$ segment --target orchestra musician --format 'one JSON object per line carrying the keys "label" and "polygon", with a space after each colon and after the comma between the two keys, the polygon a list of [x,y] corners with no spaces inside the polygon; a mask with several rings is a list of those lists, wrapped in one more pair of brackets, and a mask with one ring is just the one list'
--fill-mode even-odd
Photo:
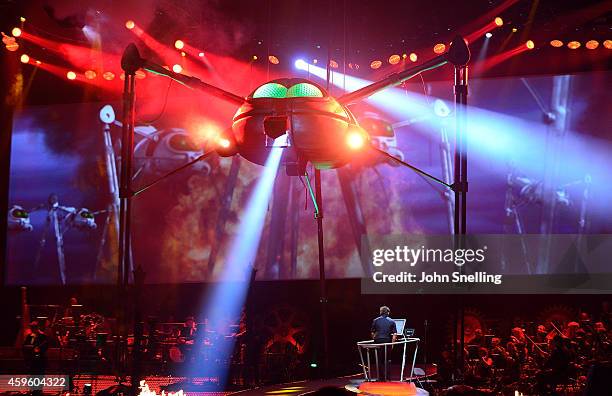
{"label": "orchestra musician", "polygon": [[[372,338],[376,344],[389,343],[397,341],[397,330],[395,322],[389,317],[390,311],[389,307],[385,306],[381,306],[379,310],[379,316],[373,320],[371,327],[371,334]],[[383,380],[388,380],[389,363],[384,349],[382,349],[384,362]]]}
{"label": "orchestra musician", "polygon": [[40,329],[37,321],[32,321],[29,326],[30,330],[29,334],[25,338],[22,348],[23,348],[23,354],[26,366],[31,374],[35,374],[37,375],[44,374],[46,366],[46,353],[48,346],[48,339],[44,332]]}

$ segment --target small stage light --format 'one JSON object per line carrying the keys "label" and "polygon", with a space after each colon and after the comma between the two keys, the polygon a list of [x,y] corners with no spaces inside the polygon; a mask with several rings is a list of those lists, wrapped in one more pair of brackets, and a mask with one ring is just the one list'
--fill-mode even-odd
{"label": "small stage light", "polygon": [[294,64],[297,69],[303,70],[307,70],[308,66],[308,65],[304,60],[300,59],[297,59]]}
{"label": "small stage light", "polygon": [[275,65],[279,64],[279,59],[277,57],[273,55],[269,55],[268,58],[268,59],[270,63]]}
{"label": "small stage light", "polygon": [[40,60],[36,60],[35,62],[38,66],[39,65],[42,63]]}
{"label": "small stage light", "polygon": [[313,64],[317,65],[316,64],[318,63],[318,59],[313,59]]}
{"label": "small stage light", "polygon": [[29,57],[27,54],[22,54],[20,58],[20,61],[25,64],[29,63],[30,58]]}
{"label": "small stage light", "polygon": [[180,51],[182,52],[180,53],[182,57],[186,57],[186,53],[184,51]]}
{"label": "small stage light", "polygon": [[180,40],[176,40],[174,44],[175,48],[181,50],[179,49],[183,49],[184,45],[184,43],[183,41],[179,39]]}
{"label": "small stage light", "polygon": [[204,52],[201,52],[197,55],[200,57],[204,57],[205,53],[204,55]]}
{"label": "small stage light", "polygon": [[127,22],[126,20],[125,26],[126,28],[131,30],[132,29],[135,27],[135,24],[133,20],[128,20]]}
{"label": "small stage light", "polygon": [[382,62],[379,60],[375,60],[371,62],[370,67],[373,69],[377,69],[381,67],[382,66]]}
{"label": "small stage light", "polygon": [[490,38],[492,37],[492,33],[491,32],[487,32],[485,35],[486,38]]}
{"label": "small stage light", "polygon": [[498,26],[498,27],[503,25],[503,19],[500,17],[496,17],[494,20],[495,25]]}
{"label": "small stage light", "polygon": [[592,49],[596,49],[599,45],[599,42],[596,40],[589,40],[585,45],[586,48],[592,50]]}
{"label": "small stage light", "polygon": [[346,141],[349,148],[353,150],[358,150],[362,148],[365,144],[366,140],[363,134],[357,131],[352,131],[347,134]]}
{"label": "small stage light", "polygon": [[405,53],[403,53],[402,56],[403,59],[405,59],[409,56]]}
{"label": "small stage light", "polygon": [[439,43],[435,45],[433,49],[434,53],[439,54],[440,54],[444,53],[446,49],[446,45],[442,43]]}
{"label": "small stage light", "polygon": [[145,72],[141,70],[137,70],[135,73],[135,77],[138,79],[142,79],[146,78],[146,74]]}
{"label": "small stage light", "polygon": [[515,27],[513,29],[512,27],[512,32],[515,33],[519,30]]}
{"label": "small stage light", "polygon": [[75,80],[76,78],[76,73],[72,71],[68,71],[66,75],[66,77],[70,80]]}
{"label": "small stage light", "polygon": [[533,41],[532,40],[528,40],[525,44],[527,48],[531,50],[532,49],[536,46],[535,45]]}
{"label": "small stage light", "polygon": [[26,18],[24,17],[20,17],[20,21],[23,22],[27,21],[26,20]]}
{"label": "small stage light", "polygon": [[571,41],[567,44],[568,48],[573,49],[571,50],[578,49],[581,45],[581,43],[577,41]]}
{"label": "small stage light", "polygon": [[255,55],[253,55],[252,58],[253,61],[255,61],[259,58]]}
{"label": "small stage light", "polygon": [[413,52],[409,56],[410,61],[415,62],[416,62],[418,58],[417,54]]}
{"label": "small stage light", "polygon": [[97,75],[95,71],[91,70],[86,70],[84,74],[86,78],[91,80],[92,79],[96,78]]}
{"label": "small stage light", "polygon": [[114,79],[115,78],[115,74],[112,72],[108,71],[104,73],[103,74],[103,78],[106,80],[110,81]]}
{"label": "small stage light", "polygon": [[333,68],[338,68],[339,65],[338,64],[335,60],[331,59],[333,60],[330,60],[330,67]]}
{"label": "small stage light", "polygon": [[603,42],[603,46],[607,49],[612,49],[612,40],[606,40]]}
{"label": "small stage light", "polygon": [[18,50],[19,48],[19,44],[18,44],[14,41],[13,41],[6,44],[6,49],[9,51],[14,52]]}
{"label": "small stage light", "polygon": [[398,64],[400,60],[401,59],[399,55],[395,54],[393,56],[392,54],[388,60],[389,63],[393,65]]}
{"label": "small stage light", "polygon": [[19,37],[20,36],[22,32],[20,28],[18,27],[14,27],[11,32],[12,36],[17,37]]}
{"label": "small stage light", "polygon": [[550,45],[554,47],[558,48],[563,46],[563,42],[555,39],[555,40],[550,41]]}
{"label": "small stage light", "polygon": [[183,67],[179,64],[174,64],[172,67],[172,71],[176,73],[181,73],[183,69]]}
{"label": "small stage light", "polygon": [[220,147],[225,148],[229,148],[231,144],[231,142],[226,138],[219,138],[217,142]]}

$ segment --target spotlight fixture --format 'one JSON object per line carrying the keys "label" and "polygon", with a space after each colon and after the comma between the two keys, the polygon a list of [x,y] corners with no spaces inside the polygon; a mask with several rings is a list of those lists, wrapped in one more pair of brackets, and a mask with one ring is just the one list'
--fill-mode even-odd
{"label": "spotlight fixture", "polygon": [[23,22],[27,21],[26,20],[26,18],[24,17],[20,17],[20,21]]}
{"label": "spotlight fixture", "polygon": [[495,25],[499,27],[503,25],[503,19],[500,17],[496,17],[494,20]]}
{"label": "spotlight fixture", "polygon": [[180,54],[182,57],[186,57],[186,53],[183,51],[182,50]]}
{"label": "spotlight fixture", "polygon": [[114,79],[115,78],[115,74],[113,72],[109,71],[103,73],[103,78],[108,81],[110,81]]}
{"label": "spotlight fixture", "polygon": [[200,57],[204,57],[205,56],[204,52],[199,52],[198,56]]}
{"label": "spotlight fixture", "polygon": [[486,38],[490,38],[492,37],[492,33],[491,32],[487,32],[486,34],[485,32],[485,36]]}
{"label": "spotlight fixture", "polygon": [[172,71],[176,73],[181,73],[183,69],[183,67],[179,64],[174,64],[172,67]]}
{"label": "spotlight fixture", "polygon": [[21,36],[22,32],[20,28],[18,27],[14,27],[11,32],[12,36],[17,37]]}
{"label": "spotlight fixture", "polygon": [[446,49],[446,45],[442,43],[439,43],[435,45],[433,49],[434,53],[439,54],[440,54],[444,53]]}
{"label": "spotlight fixture", "polygon": [[252,57],[252,61],[256,61],[258,59],[257,55],[253,55]]}
{"label": "spotlight fixture", "polygon": [[379,60],[375,60],[371,62],[370,67],[373,69],[377,69],[381,67],[382,66],[382,62]]}
{"label": "spotlight fixture", "polygon": [[268,58],[268,59],[270,63],[275,65],[279,64],[279,59],[277,57],[273,55],[269,55]]}
{"label": "spotlight fixture", "polygon": [[399,63],[401,59],[399,55],[395,54],[389,57],[388,62],[393,65],[397,64]]}
{"label": "spotlight fixture", "polygon": [[409,56],[410,61],[415,62],[416,62],[418,58],[417,54],[413,52]]}
{"label": "spotlight fixture", "polygon": [[360,150],[365,146],[366,142],[366,137],[363,132],[356,130],[351,130],[346,136],[346,142],[348,147],[353,150]]}
{"label": "spotlight fixture", "polygon": [[409,56],[405,53],[402,54],[402,59],[405,59]]}
{"label": "spotlight fixture", "polygon": [[581,43],[577,41],[570,41],[569,43],[568,41],[567,47],[572,50],[577,49],[581,46]]}
{"label": "spotlight fixture", "polygon": [[29,63],[30,58],[29,57],[27,54],[22,54],[20,58],[20,61],[25,64]]}
{"label": "spotlight fixture", "polygon": [[550,41],[550,45],[556,48],[559,48],[563,46],[563,42],[559,40],[555,39],[555,40]]}
{"label": "spotlight fixture", "polygon": [[612,49],[612,40],[606,40],[603,42],[603,46],[607,49]]}
{"label": "spotlight fixture", "polygon": [[96,78],[97,75],[95,71],[91,70],[86,70],[84,74],[86,78],[91,80],[92,79]]}
{"label": "spotlight fixture", "polygon": [[596,40],[589,40],[585,45],[586,48],[592,50],[598,48],[599,44],[600,43]]}
{"label": "spotlight fixture", "polygon": [[135,26],[135,24],[133,20],[128,20],[127,22],[126,20],[125,27],[130,30],[134,28]]}
{"label": "spotlight fixture", "polygon": [[184,45],[184,42],[182,40],[178,39],[179,40],[176,40],[174,44],[175,48],[179,50],[183,49]]}
{"label": "spotlight fixture", "polygon": [[515,33],[519,30],[515,27],[512,28],[512,33]]}
{"label": "spotlight fixture", "polygon": [[76,78],[76,73],[72,71],[68,71],[66,75],[66,77],[70,80],[75,80]]}
{"label": "spotlight fixture", "polygon": [[318,63],[318,59],[313,59],[313,64],[317,65],[316,64]]}
{"label": "spotlight fixture", "polygon": [[334,59],[330,60],[330,67],[333,68],[337,68],[339,67],[338,63],[334,60],[332,60]]}
{"label": "spotlight fixture", "polygon": [[534,42],[532,40],[528,40],[525,44],[527,48],[528,49],[530,50],[534,48],[535,46]]}
{"label": "spotlight fixture", "polygon": [[302,70],[306,70],[308,69],[308,65],[305,61],[301,59],[297,59],[294,63],[295,67],[298,69]]}

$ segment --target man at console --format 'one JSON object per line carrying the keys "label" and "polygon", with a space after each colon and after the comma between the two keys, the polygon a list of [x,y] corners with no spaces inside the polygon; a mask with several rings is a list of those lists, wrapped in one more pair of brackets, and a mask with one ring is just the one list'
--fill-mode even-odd
{"label": "man at console", "polygon": [[[389,317],[390,311],[389,307],[385,306],[381,306],[379,311],[380,315],[372,321],[371,334],[374,342],[378,344],[394,342],[397,340],[397,330],[395,321]],[[391,350],[389,346],[385,347],[381,347],[384,364],[383,377],[382,379],[386,381],[388,378],[389,365],[388,363],[387,350]]]}

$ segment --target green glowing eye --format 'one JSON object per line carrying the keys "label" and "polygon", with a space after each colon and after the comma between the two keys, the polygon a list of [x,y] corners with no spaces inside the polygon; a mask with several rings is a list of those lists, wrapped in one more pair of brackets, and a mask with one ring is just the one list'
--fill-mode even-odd
{"label": "green glowing eye", "polygon": [[253,94],[253,98],[285,98],[287,94],[287,88],[281,84],[275,83],[266,83],[255,90]]}
{"label": "green glowing eye", "polygon": [[292,86],[287,92],[287,97],[323,97],[322,91],[313,84],[305,83],[299,83]]}

